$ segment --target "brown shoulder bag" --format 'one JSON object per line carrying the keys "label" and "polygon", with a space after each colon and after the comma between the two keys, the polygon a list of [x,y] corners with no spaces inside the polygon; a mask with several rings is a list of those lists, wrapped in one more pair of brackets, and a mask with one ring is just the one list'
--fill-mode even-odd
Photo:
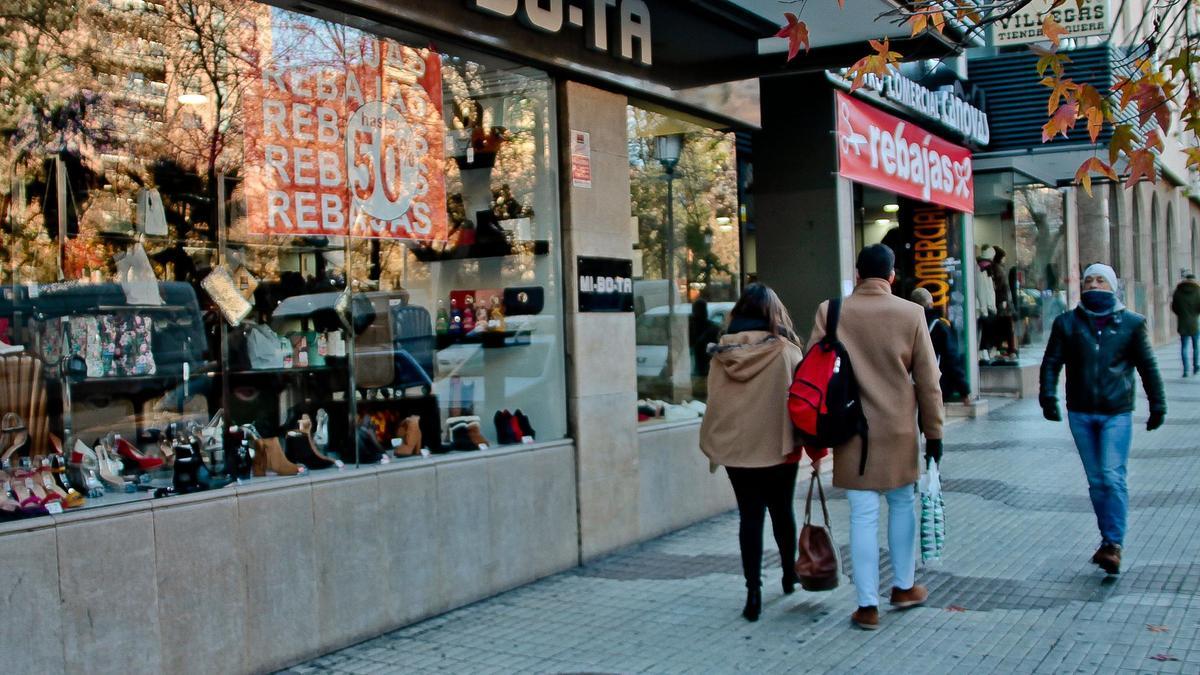
{"label": "brown shoulder bag", "polygon": [[[798,558],[795,564],[795,571],[803,588],[808,591],[825,591],[835,589],[838,585],[838,554],[831,535],[826,500],[818,472],[814,469],[810,482],[803,526],[799,535],[798,546]],[[811,521],[814,483],[816,485],[825,522],[824,526],[814,525]]]}

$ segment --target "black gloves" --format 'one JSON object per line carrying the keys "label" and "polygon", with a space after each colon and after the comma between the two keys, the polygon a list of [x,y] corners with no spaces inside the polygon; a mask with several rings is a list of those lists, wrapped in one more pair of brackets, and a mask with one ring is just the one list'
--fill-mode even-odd
{"label": "black gloves", "polygon": [[925,458],[927,466],[931,460],[940,464],[941,462],[943,450],[943,443],[942,439],[930,439],[926,438]]}
{"label": "black gloves", "polygon": [[1164,422],[1165,416],[1165,412],[1151,412],[1147,421],[1146,428],[1147,431],[1152,431],[1160,427]]}
{"label": "black gloves", "polygon": [[1058,405],[1056,402],[1046,402],[1042,404],[1044,418],[1049,421],[1056,422],[1062,421],[1062,415]]}

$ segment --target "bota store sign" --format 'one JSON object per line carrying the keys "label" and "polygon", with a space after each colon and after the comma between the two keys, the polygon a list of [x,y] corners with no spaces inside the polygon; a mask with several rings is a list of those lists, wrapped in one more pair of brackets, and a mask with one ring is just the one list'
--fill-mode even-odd
{"label": "bota store sign", "polygon": [[965,148],[951,143],[915,125],[878,110],[841,92],[835,92],[836,120],[836,139],[839,161],[839,174],[846,178],[925,202],[939,204],[967,213],[973,213],[974,192],[971,153]]}
{"label": "bota store sign", "polygon": [[[488,14],[517,19],[524,25],[544,33],[559,34],[566,25],[583,30],[586,47],[596,51],[606,52],[621,59],[645,66],[653,65],[652,54],[650,12],[644,0],[467,0],[470,7]],[[609,11],[610,5],[616,8],[610,30]]]}

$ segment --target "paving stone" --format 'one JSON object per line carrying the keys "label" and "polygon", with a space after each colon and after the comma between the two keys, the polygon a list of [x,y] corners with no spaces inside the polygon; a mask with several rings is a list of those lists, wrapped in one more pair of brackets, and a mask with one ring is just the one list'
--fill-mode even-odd
{"label": "paving stone", "polygon": [[[736,514],[728,513],[568,571],[299,666],[291,672],[638,672],[1025,673],[1200,672],[1200,510],[1200,379],[1166,377],[1170,414],[1164,427],[1151,434],[1136,426],[1129,468],[1130,506],[1124,570],[1118,578],[1106,578],[1087,561],[1099,540],[1083,473],[1066,424],[1045,423],[1035,400],[994,401],[990,417],[957,421],[947,427],[944,470],[948,525],[946,559],[938,566],[918,569],[918,580],[931,588],[928,606],[900,613],[882,608],[883,629],[871,634],[849,625],[855,594],[847,576],[834,592],[780,595],[780,562],[768,529],[764,541],[764,614],[752,625],[739,618],[744,589],[740,575]],[[849,511],[843,491],[830,490],[834,539],[845,543]],[[888,591],[890,572],[886,550],[881,556],[881,590]],[[1144,427],[1146,404],[1140,393],[1134,422]],[[1175,347],[1160,351],[1160,362],[1173,363]],[[1180,660],[1157,661],[1161,653]],[[841,548],[849,572],[848,549]],[[1153,633],[1147,625],[1168,627]]]}

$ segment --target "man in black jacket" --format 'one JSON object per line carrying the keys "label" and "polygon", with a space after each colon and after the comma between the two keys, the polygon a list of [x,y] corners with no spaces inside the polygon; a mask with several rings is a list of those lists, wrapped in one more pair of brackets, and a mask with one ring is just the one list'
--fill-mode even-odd
{"label": "man in black jacket", "polygon": [[1118,285],[1114,269],[1098,262],[1085,269],[1082,286],[1083,292],[1079,306],[1055,319],[1041,368],[1040,401],[1046,420],[1062,421],[1057,395],[1059,372],[1065,364],[1068,420],[1089,484],[1089,492],[1103,541],[1091,560],[1109,574],[1119,573],[1127,510],[1126,465],[1132,438],[1132,414],[1135,398],[1134,368],[1140,375],[1149,401],[1150,415],[1146,427],[1149,432],[1162,425],[1167,411],[1164,390],[1148,334],[1144,317],[1126,309],[1116,296]]}

